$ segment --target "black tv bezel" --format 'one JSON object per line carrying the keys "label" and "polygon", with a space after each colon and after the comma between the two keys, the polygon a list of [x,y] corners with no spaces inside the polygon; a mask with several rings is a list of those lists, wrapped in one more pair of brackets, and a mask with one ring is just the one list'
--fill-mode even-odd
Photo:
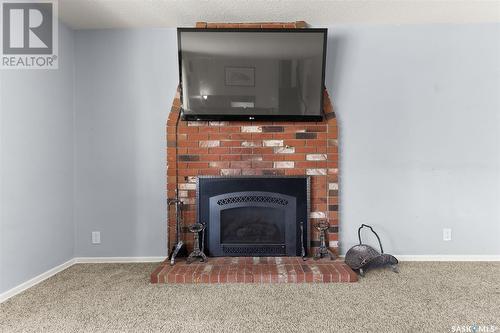
{"label": "black tv bezel", "polygon": [[326,57],[327,45],[327,28],[278,28],[274,29],[256,28],[193,28],[177,27],[179,78],[181,105],[183,104],[183,93],[182,88],[183,84],[182,77],[182,48],[181,33],[184,32],[245,32],[284,33],[294,32],[305,33],[317,33],[319,32],[323,34],[323,48],[322,71],[320,98],[321,109],[318,115],[234,115],[212,114],[186,114],[181,106],[181,119],[191,121],[221,121],[225,120],[248,121],[270,120],[277,121],[321,121],[324,119],[323,106],[323,93],[325,78]]}

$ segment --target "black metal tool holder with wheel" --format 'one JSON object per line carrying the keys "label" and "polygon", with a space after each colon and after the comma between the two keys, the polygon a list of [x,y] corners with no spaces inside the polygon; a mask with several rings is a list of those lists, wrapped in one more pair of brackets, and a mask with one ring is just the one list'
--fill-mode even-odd
{"label": "black metal tool holder with wheel", "polygon": [[[206,228],[205,224],[197,223],[190,226],[189,227],[189,231],[193,233],[194,235],[194,248],[192,252],[188,255],[187,262],[189,264],[195,260],[195,258],[200,258],[200,262],[204,262],[207,261],[207,258],[203,251],[204,247],[203,242],[204,244],[204,232]],[[200,249],[200,236],[199,238],[200,232],[202,235],[202,246]]]}
{"label": "black metal tool holder with wheel", "polygon": [[183,203],[178,197],[176,193],[176,198],[169,201],[167,205],[175,205],[176,219],[176,243],[172,249],[169,259],[170,261],[170,265],[175,265],[175,260],[177,256],[186,256],[187,252],[184,242],[181,239],[181,229],[183,222],[182,216],[183,208]]}
{"label": "black metal tool holder with wheel", "polygon": [[326,234],[329,227],[329,224],[325,221],[323,221],[316,224],[314,226],[320,233],[320,246],[316,251],[316,253],[313,260],[317,260],[325,256],[329,256],[331,260],[335,260],[336,256],[335,255],[326,245]]}

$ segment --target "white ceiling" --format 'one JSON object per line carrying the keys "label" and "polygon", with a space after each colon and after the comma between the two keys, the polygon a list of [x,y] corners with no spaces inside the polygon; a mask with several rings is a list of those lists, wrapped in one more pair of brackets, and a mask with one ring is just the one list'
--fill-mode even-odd
{"label": "white ceiling", "polygon": [[387,24],[424,23],[461,23],[484,22],[500,22],[500,0],[485,1],[431,0],[294,0],[59,0],[59,13],[62,20],[70,26],[77,29],[112,28],[193,26],[196,21],[221,22],[289,21],[304,20],[315,27],[338,23],[378,23]]}

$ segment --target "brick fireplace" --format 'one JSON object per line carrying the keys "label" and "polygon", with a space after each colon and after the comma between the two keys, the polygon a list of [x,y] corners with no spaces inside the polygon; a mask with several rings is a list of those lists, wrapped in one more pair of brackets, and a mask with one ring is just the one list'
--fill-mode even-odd
{"label": "brick fireplace", "polygon": [[[338,227],[339,223],[338,208],[338,133],[337,120],[328,94],[325,87],[323,94],[323,107],[324,117],[322,121],[313,122],[233,121],[186,121],[181,119],[181,103],[179,89],[174,99],[167,123],[167,198],[171,200],[176,198],[176,193],[183,204],[184,226],[197,223],[196,196],[197,176],[310,176],[310,209],[307,234],[310,243],[306,245],[310,257],[319,245],[319,233],[312,225],[321,220],[327,220],[329,224],[327,244],[336,253],[338,249]],[[263,23],[247,24],[211,23],[197,22],[197,28],[285,28],[304,27],[305,23],[300,21],[289,23]],[[168,272],[174,269],[183,271],[183,264],[169,268],[165,262],[162,270],[161,265],[152,275],[152,282],[187,282],[184,278],[179,280],[167,278]],[[332,276],[338,273],[338,278],[330,278],[328,282],[339,281],[356,281],[355,275],[342,262],[336,262],[339,266]],[[175,209],[168,209],[168,247],[170,250],[175,243]],[[182,237],[189,251],[193,248],[193,239],[185,226],[182,230]],[[306,267],[314,266],[312,258]],[[260,263],[269,261],[265,258],[261,258]],[[273,259],[268,259],[275,264],[280,262]],[[219,263],[225,260],[212,258]],[[192,268],[204,264],[192,264]],[[251,261],[240,259],[247,263]]]}
{"label": "brick fireplace", "polygon": [[[329,246],[337,251],[338,228],[338,131],[336,118],[328,95],[325,89],[324,94],[324,107],[325,119],[320,122],[244,122],[240,121],[220,122],[186,121],[180,120],[180,94],[175,97],[167,124],[167,199],[174,199],[177,191],[185,206],[184,219],[186,225],[196,223],[196,177],[201,176],[256,176],[260,175],[291,176],[303,175],[310,176],[311,183],[310,200],[310,224],[320,219],[327,219],[330,225],[329,232]],[[171,209],[168,216],[169,249],[175,241],[175,210]],[[319,234],[314,228],[309,230],[311,235],[310,247],[312,251],[319,245]],[[189,249],[192,245],[189,232],[182,230]]]}

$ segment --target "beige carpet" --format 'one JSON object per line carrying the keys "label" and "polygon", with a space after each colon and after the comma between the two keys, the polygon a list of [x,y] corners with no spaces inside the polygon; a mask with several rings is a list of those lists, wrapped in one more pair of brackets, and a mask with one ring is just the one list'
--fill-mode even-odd
{"label": "beige carpet", "polygon": [[0,305],[0,332],[239,332],[451,332],[453,325],[496,325],[500,332],[500,263],[402,263],[399,275],[387,270],[370,271],[359,283],[339,284],[259,285],[251,284],[199,285],[149,285],[149,274],[157,264],[84,264],[76,265]]}

